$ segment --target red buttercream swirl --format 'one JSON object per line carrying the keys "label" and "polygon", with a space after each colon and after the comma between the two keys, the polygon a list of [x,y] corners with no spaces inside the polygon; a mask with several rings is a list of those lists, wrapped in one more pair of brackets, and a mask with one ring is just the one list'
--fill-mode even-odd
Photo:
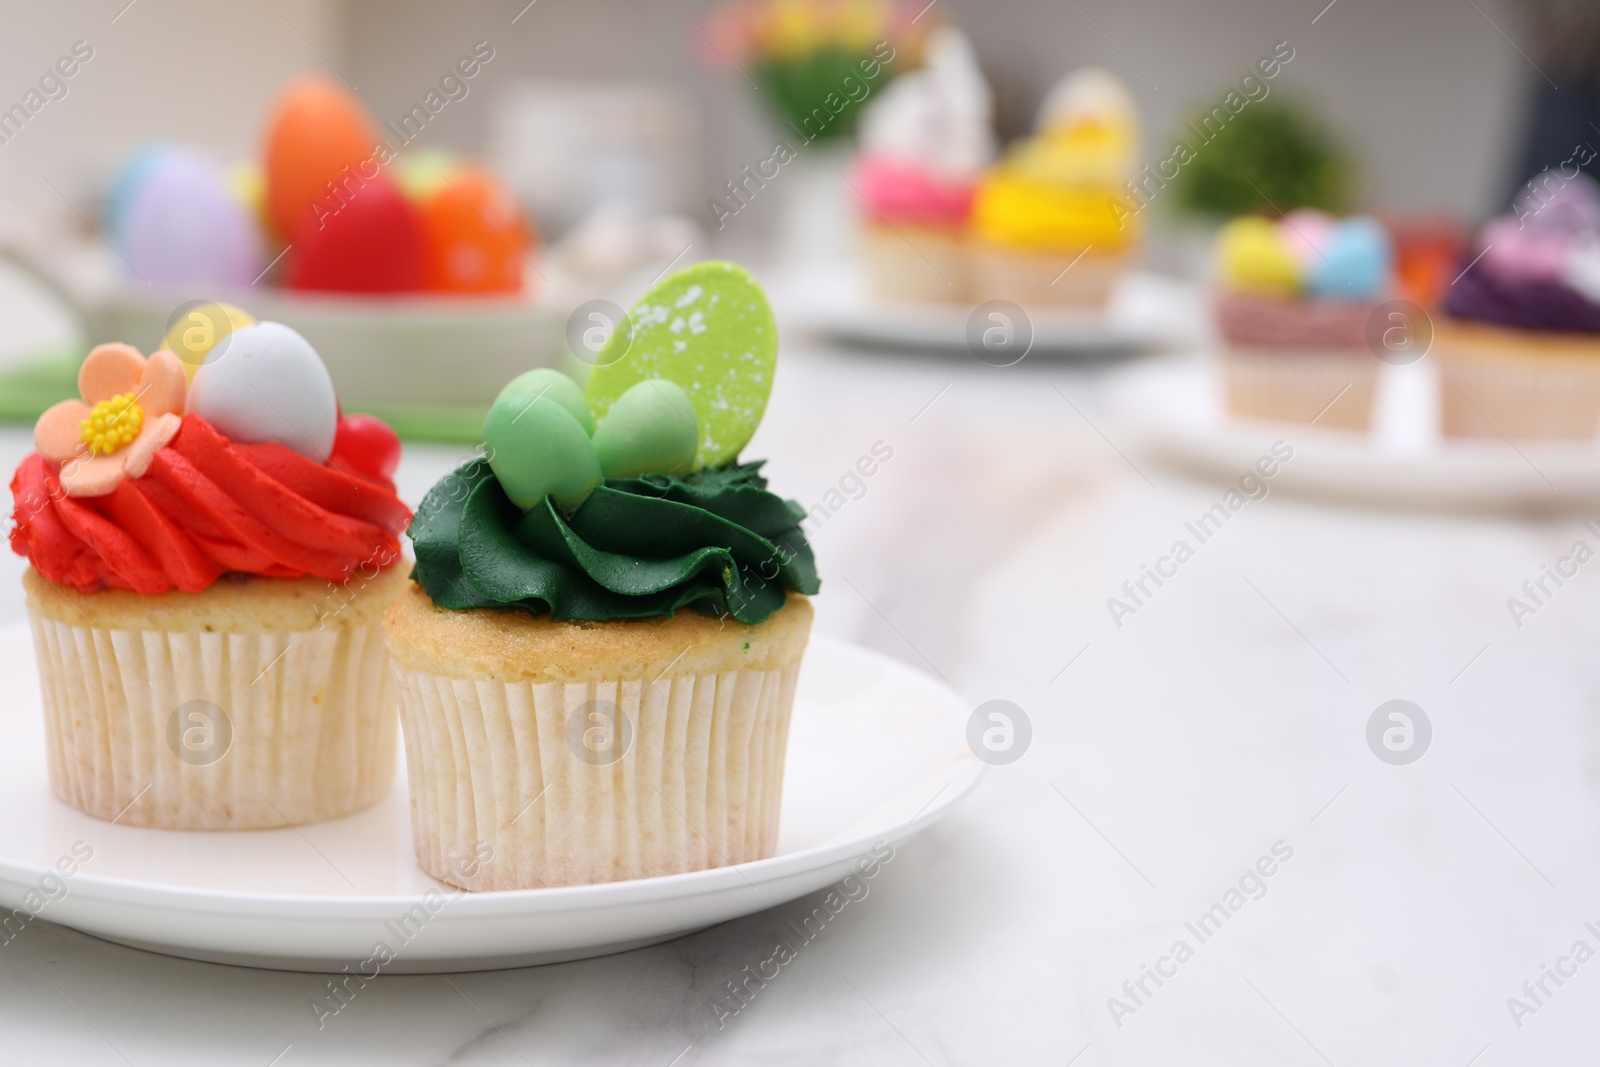
{"label": "red buttercream swirl", "polygon": [[199,591],[228,571],[284,578],[312,575],[343,583],[361,566],[382,566],[399,558],[399,536],[412,517],[388,480],[339,461],[322,466],[279,444],[234,444],[192,413],[166,447],[157,450],[145,476],[124,480],[108,496],[67,496],[60,487],[59,467],[33,452],[22,462],[11,483],[14,507],[10,545],[47,579],[88,593],[111,587],[153,596],[170,590]]}

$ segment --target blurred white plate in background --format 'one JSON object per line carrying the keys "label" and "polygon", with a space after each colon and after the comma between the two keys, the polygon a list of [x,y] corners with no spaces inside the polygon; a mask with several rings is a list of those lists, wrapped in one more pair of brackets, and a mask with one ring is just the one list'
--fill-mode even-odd
{"label": "blurred white plate in background", "polygon": [[1389,505],[1498,511],[1585,511],[1600,504],[1600,444],[1589,442],[1470,440],[1441,437],[1438,428],[1437,375],[1431,360],[1381,368],[1372,429],[1369,433],[1234,418],[1226,412],[1219,366],[1206,356],[1154,360],[1120,370],[1106,382],[1106,399],[1119,441],[1170,465],[1233,483],[1280,439],[1293,447],[1293,457],[1274,474],[1270,487],[1341,500]]}
{"label": "blurred white plate in background", "polygon": [[[872,297],[859,264],[846,264],[791,272],[773,284],[773,297],[782,323],[835,340],[874,347],[969,355],[969,321],[977,305],[885,301]],[[1185,344],[1199,339],[1203,314],[1195,286],[1153,274],[1133,272],[1120,280],[1106,309],[1065,309],[1031,312],[1032,343],[1027,356],[1070,359],[1129,355],[1152,348]]]}

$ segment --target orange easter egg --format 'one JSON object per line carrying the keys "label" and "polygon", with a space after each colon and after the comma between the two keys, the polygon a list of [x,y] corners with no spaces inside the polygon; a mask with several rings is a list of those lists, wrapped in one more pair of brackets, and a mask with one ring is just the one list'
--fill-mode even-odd
{"label": "orange easter egg", "polygon": [[521,291],[525,257],[531,254],[535,242],[516,200],[490,172],[481,167],[465,164],[454,167],[421,195],[417,203],[424,231],[427,288],[433,291],[463,293],[485,293]]}
{"label": "orange easter egg", "polygon": [[[296,234],[305,219],[318,215],[314,205],[329,202],[328,182],[340,182],[345,166],[355,172],[372,157],[379,138],[361,102],[341,84],[322,76],[303,76],[292,81],[281,91],[267,123],[264,156],[267,207],[270,218],[280,235]],[[369,172],[375,164],[366,164]]]}

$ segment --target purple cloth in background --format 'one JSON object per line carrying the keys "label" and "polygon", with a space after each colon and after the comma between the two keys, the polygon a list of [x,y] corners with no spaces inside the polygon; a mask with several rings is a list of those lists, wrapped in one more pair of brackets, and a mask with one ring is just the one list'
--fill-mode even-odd
{"label": "purple cloth in background", "polygon": [[1467,270],[1448,290],[1443,309],[1457,318],[1532,330],[1600,333],[1600,307],[1565,284],[1548,281],[1515,281],[1496,275],[1480,262]]}

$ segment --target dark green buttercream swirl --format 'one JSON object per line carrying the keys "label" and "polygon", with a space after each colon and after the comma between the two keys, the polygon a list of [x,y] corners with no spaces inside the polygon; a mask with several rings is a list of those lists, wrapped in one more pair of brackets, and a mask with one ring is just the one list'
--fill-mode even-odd
{"label": "dark green buttercream swirl", "polygon": [[417,558],[413,575],[436,605],[451,609],[516,606],[555,618],[600,621],[673,615],[686,606],[713,616],[729,615],[743,623],[759,623],[783,606],[788,589],[812,595],[819,587],[812,552],[800,528],[802,508],[767,491],[759,462],[706,470],[684,477],[657,475],[608,480],[569,516],[548,499],[526,514],[509,501],[486,461],[474,458],[434,485],[420,506],[409,530]]}

